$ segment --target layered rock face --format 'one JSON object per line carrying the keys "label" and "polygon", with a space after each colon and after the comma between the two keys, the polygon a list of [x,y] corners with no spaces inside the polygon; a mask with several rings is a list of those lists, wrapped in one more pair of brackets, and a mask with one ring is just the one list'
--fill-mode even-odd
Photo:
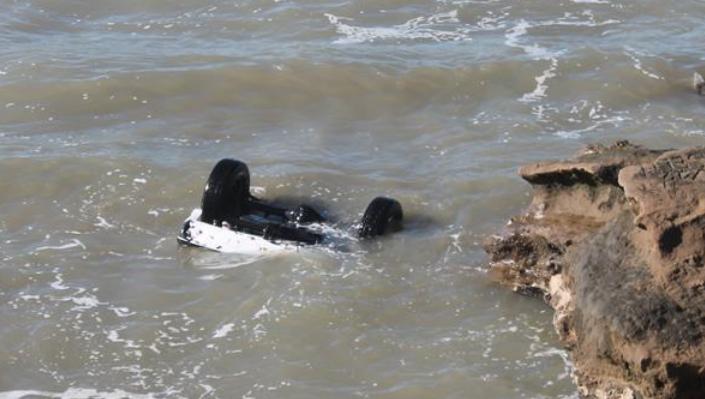
{"label": "layered rock face", "polygon": [[575,367],[575,375],[581,395],[588,398],[705,398],[705,148],[665,151],[649,150],[623,141],[611,146],[589,146],[569,161],[540,163],[520,168],[520,175],[534,187],[533,201],[523,215],[511,219],[501,236],[492,237],[486,244],[492,277],[517,291],[541,296],[555,309],[554,324],[561,340],[571,352]]}

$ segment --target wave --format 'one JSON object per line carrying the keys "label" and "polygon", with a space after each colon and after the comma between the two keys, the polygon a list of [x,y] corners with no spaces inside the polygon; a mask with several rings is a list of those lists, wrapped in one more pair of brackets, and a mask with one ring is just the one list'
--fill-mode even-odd
{"label": "wave", "polygon": [[334,43],[345,44],[395,40],[395,41],[424,39],[437,42],[450,41],[465,41],[472,40],[471,33],[477,29],[457,25],[460,23],[457,10],[450,11],[426,16],[417,17],[407,21],[402,24],[385,27],[381,26],[373,27],[356,26],[348,24],[342,21],[355,21],[351,18],[340,17],[327,13],[323,14],[328,18],[329,22],[335,26],[338,33],[346,37],[338,40]]}

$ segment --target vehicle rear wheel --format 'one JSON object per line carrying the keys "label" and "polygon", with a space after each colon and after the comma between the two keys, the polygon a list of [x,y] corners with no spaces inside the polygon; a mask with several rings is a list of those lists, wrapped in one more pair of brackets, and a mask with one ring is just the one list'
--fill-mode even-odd
{"label": "vehicle rear wheel", "polygon": [[247,202],[250,196],[250,177],[248,168],[245,163],[231,159],[222,159],[215,166],[211,172],[203,193],[201,208],[202,208],[201,221],[208,223],[219,225],[224,221],[232,221],[236,219],[244,213]]}
{"label": "vehicle rear wheel", "polygon": [[377,197],[369,204],[362,218],[361,226],[358,232],[359,238],[370,238],[382,235],[392,231],[398,230],[401,226],[403,215],[401,204],[397,201],[393,199],[384,197]]}

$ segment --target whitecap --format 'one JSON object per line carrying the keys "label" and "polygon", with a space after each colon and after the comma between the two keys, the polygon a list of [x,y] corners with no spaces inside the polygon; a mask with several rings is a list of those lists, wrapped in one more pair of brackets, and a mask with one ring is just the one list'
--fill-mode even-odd
{"label": "whitecap", "polygon": [[111,228],[115,228],[116,226],[106,221],[107,220],[99,215],[95,217],[98,219],[98,223],[95,223],[94,226],[102,228],[110,229]]}
{"label": "whitecap", "polygon": [[74,248],[79,247],[86,251],[87,247],[79,240],[73,238],[71,242],[63,245],[51,246],[44,246],[38,247],[31,253],[35,253],[48,250],[62,250]]}
{"label": "whitecap", "polygon": [[70,288],[64,284],[64,281],[61,273],[57,273],[55,277],[55,281],[54,281],[50,283],[50,287],[57,290],[66,290]]}
{"label": "whitecap", "polygon": [[335,26],[338,33],[346,37],[336,40],[335,43],[344,44],[356,44],[381,40],[408,40],[425,39],[439,42],[450,41],[471,41],[470,33],[474,30],[466,27],[451,26],[459,23],[456,9],[447,12],[414,18],[401,24],[388,27],[367,27],[350,25],[342,21],[353,21],[353,19],[333,15],[328,13],[324,14],[331,24]]}
{"label": "whitecap", "polygon": [[32,397],[42,397],[56,399],[123,399],[127,398],[138,399],[153,399],[157,397],[152,394],[141,394],[125,391],[118,389],[107,391],[99,391],[95,389],[81,388],[69,388],[63,392],[57,392],[34,390],[17,390],[0,392],[0,399],[20,399]]}
{"label": "whitecap", "polygon": [[558,58],[551,58],[549,68],[545,69],[541,75],[535,77],[536,85],[535,89],[532,92],[526,93],[518,100],[524,102],[534,102],[546,96],[546,93],[548,89],[547,80],[556,76],[556,72],[558,68]]}
{"label": "whitecap", "polygon": [[264,316],[269,315],[271,313],[268,307],[268,305],[270,305],[272,299],[270,297],[267,301],[252,317],[253,320],[257,320]]}
{"label": "whitecap", "polygon": [[550,348],[540,352],[536,353],[532,356],[539,358],[543,357],[547,357],[558,356],[563,361],[564,365],[564,372],[558,376],[558,379],[563,379],[568,378],[571,374],[574,367],[573,363],[571,362],[570,357],[567,351],[562,349],[554,348]]}
{"label": "whitecap", "polygon": [[85,310],[98,307],[100,305],[104,305],[105,303],[99,301],[95,296],[91,295],[86,295],[79,297],[71,297],[66,299],[71,301],[78,306],[71,308],[72,311],[78,311]]}
{"label": "whitecap", "polygon": [[122,318],[131,316],[137,313],[128,309],[130,308],[124,307],[110,306],[109,309],[113,311],[116,315],[117,316]]}
{"label": "whitecap", "polygon": [[658,80],[663,80],[665,79],[661,76],[644,68],[642,64],[641,59],[637,57],[637,55],[641,56],[645,56],[646,54],[637,51],[629,47],[625,47],[625,53],[633,62],[633,67],[640,72],[646,76],[653,79]]}
{"label": "whitecap", "polygon": [[212,338],[216,339],[217,338],[222,338],[227,336],[234,328],[234,323],[229,323],[222,326],[215,331],[212,337]]}
{"label": "whitecap", "polygon": [[587,127],[568,131],[564,130],[557,131],[555,134],[559,137],[567,139],[578,139],[585,133],[589,132],[594,131],[599,128],[606,124],[615,126],[624,121],[631,118],[620,116],[614,116],[597,122]]}
{"label": "whitecap", "polygon": [[124,344],[124,348],[140,348],[140,345],[137,345],[133,340],[120,338],[118,330],[110,330],[108,331],[103,331],[107,333],[106,339],[111,342]]}
{"label": "whitecap", "polygon": [[520,42],[521,37],[527,35],[529,29],[537,27],[562,26],[595,27],[619,23],[622,21],[611,19],[600,22],[596,21],[594,14],[588,9],[582,13],[582,17],[570,15],[557,19],[539,22],[530,23],[523,19],[519,20],[514,26],[505,32],[505,44],[508,46],[518,48],[524,51],[531,59],[539,61],[550,61],[549,66],[543,71],[541,75],[535,77],[536,85],[533,91],[524,94],[518,101],[529,103],[537,101],[546,96],[548,88],[547,81],[556,76],[559,62],[558,59],[564,52],[564,50],[552,50],[539,46],[537,43],[527,44]]}

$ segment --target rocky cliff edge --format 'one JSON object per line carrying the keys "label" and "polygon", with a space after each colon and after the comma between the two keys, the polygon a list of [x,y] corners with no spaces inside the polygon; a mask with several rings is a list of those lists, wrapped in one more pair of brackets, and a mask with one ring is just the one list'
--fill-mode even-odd
{"label": "rocky cliff edge", "polygon": [[510,220],[505,231],[489,239],[485,246],[490,258],[489,273],[499,282],[521,293],[543,297],[555,310],[554,325],[561,341],[571,353],[580,394],[587,398],[705,398],[705,147],[680,150],[651,150],[623,141],[610,146],[593,145],[586,148],[569,161],[545,162],[522,167],[518,173],[533,186],[533,199],[524,214]]}

